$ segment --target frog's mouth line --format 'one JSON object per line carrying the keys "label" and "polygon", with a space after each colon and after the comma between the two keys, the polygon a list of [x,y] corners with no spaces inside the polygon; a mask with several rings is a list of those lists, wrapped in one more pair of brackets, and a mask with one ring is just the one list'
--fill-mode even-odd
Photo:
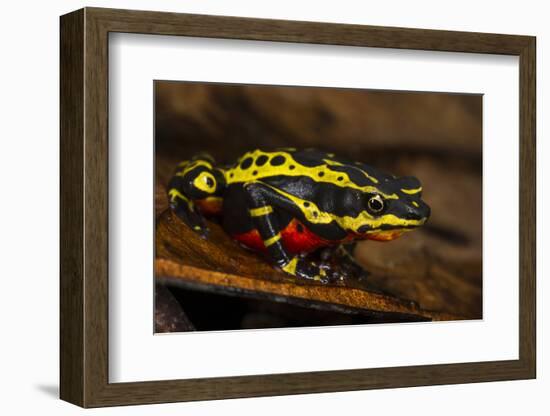
{"label": "frog's mouth line", "polygon": [[411,231],[413,229],[397,229],[399,230],[394,230],[380,231],[366,234],[365,237],[366,239],[380,241],[391,241],[395,239],[400,237],[401,235],[407,231]]}
{"label": "frog's mouth line", "polygon": [[418,226],[410,225],[408,226],[403,226],[398,228],[394,228],[382,229],[374,231],[367,232],[364,236],[365,239],[380,241],[391,241],[395,239],[400,237],[404,233],[412,231],[418,228]]}

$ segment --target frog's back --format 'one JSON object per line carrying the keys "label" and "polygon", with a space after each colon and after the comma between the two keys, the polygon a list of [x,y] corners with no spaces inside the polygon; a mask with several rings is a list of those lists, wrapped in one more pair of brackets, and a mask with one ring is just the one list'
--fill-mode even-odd
{"label": "frog's back", "polygon": [[278,176],[293,176],[304,175],[307,171],[303,168],[310,168],[316,166],[320,166],[325,163],[323,160],[326,154],[315,150],[297,151],[292,148],[283,148],[271,151],[257,149],[246,153],[239,158],[235,164],[226,170],[226,177],[228,185],[257,180]]}
{"label": "frog's back", "polygon": [[257,149],[246,153],[231,167],[226,170],[226,177],[228,185],[260,180],[269,182],[278,178],[295,178],[299,177],[308,178],[316,182],[331,183],[337,186],[347,186],[360,187],[372,185],[376,185],[380,180],[384,180],[392,175],[387,175],[365,164],[354,162],[338,157],[333,154],[315,149],[298,150],[291,148],[283,148],[272,151],[268,151]]}

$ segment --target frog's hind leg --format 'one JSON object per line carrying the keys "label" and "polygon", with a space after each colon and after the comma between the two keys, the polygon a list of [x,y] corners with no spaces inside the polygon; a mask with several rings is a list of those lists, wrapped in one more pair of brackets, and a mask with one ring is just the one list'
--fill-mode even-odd
{"label": "frog's hind leg", "polygon": [[274,207],[284,210],[291,213],[295,209],[290,202],[268,186],[258,181],[249,183],[243,187],[247,196],[249,207],[249,214],[264,243],[266,250],[277,266],[287,273],[303,279],[317,281],[323,283],[328,283],[330,279],[324,268],[317,264],[299,256],[291,256],[285,248],[281,240],[281,228],[276,215],[274,211]]}

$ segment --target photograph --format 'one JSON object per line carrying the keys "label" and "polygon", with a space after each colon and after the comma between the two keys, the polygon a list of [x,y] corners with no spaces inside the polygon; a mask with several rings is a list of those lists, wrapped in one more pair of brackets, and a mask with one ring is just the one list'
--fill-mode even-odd
{"label": "photograph", "polygon": [[[540,258],[538,208],[537,100],[540,96],[540,52],[543,18],[529,25],[529,7],[507,12],[495,23],[493,8],[428,14],[405,7],[350,11],[349,19],[337,14],[347,9],[339,4],[332,13],[293,4],[292,13],[238,9],[121,9],[71,6],[52,14],[59,19],[59,32],[51,34],[59,59],[50,72],[56,82],[35,83],[55,94],[60,103],[37,113],[37,122],[15,122],[16,130],[47,144],[43,134],[27,134],[28,128],[60,133],[51,158],[46,151],[29,151],[28,140],[7,140],[25,148],[26,164],[13,159],[13,171],[53,161],[51,176],[58,181],[59,199],[50,207],[58,213],[59,254],[27,249],[28,237],[16,219],[41,223],[31,235],[40,237],[39,227],[56,223],[34,213],[36,205],[18,204],[11,218],[27,260],[18,262],[17,277],[22,265],[58,265],[57,286],[42,279],[31,308],[21,308],[21,297],[11,295],[8,311],[29,313],[45,322],[34,327],[56,335],[49,348],[41,348],[40,366],[14,366],[12,373],[35,384],[36,395],[55,396],[66,409],[136,406],[204,406],[258,401],[264,414],[266,400],[293,403],[311,399],[304,409],[364,409],[338,402],[340,396],[368,399],[369,409],[388,411],[388,403],[404,412],[424,407],[426,393],[444,404],[459,403],[492,411],[498,402],[505,413],[520,406],[506,398],[519,390],[536,408],[545,385],[540,383],[540,320],[537,275]],[[28,399],[29,389],[22,389],[11,402],[47,404]],[[24,346],[45,337],[29,330]],[[20,83],[14,82],[17,97],[6,102],[22,104]],[[47,13],[41,15],[45,34],[53,28]],[[47,48],[22,56],[36,61]],[[42,368],[39,379],[29,374],[26,367]],[[43,114],[51,114],[52,128],[44,129]],[[56,303],[48,315],[42,307],[46,301]],[[46,37],[22,34],[35,44]],[[58,324],[58,331],[50,331],[46,321]],[[319,405],[322,396],[335,403]],[[472,409],[453,407],[460,415]],[[46,286],[57,293],[44,297]]]}
{"label": "photograph", "polygon": [[376,90],[309,86],[263,85],[154,80],[155,249],[155,333],[208,331],[482,319],[482,94]]}

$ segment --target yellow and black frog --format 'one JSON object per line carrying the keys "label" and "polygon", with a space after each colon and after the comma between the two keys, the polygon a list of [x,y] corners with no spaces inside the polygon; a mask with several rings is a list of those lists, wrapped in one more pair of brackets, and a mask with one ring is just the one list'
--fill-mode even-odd
{"label": "yellow and black frog", "polygon": [[389,241],[424,224],[430,215],[430,208],[421,198],[422,186],[416,177],[395,177],[362,163],[349,161],[315,149],[280,149],[273,151],[253,150],[242,155],[233,166],[218,167],[210,157],[202,155],[179,164],[167,190],[171,208],[189,226],[202,236],[206,238],[208,229],[203,217],[218,217],[227,234],[247,248],[266,254],[278,268],[294,276],[326,283],[341,278],[327,263],[312,261],[306,254],[328,247],[342,247],[363,239]]}

